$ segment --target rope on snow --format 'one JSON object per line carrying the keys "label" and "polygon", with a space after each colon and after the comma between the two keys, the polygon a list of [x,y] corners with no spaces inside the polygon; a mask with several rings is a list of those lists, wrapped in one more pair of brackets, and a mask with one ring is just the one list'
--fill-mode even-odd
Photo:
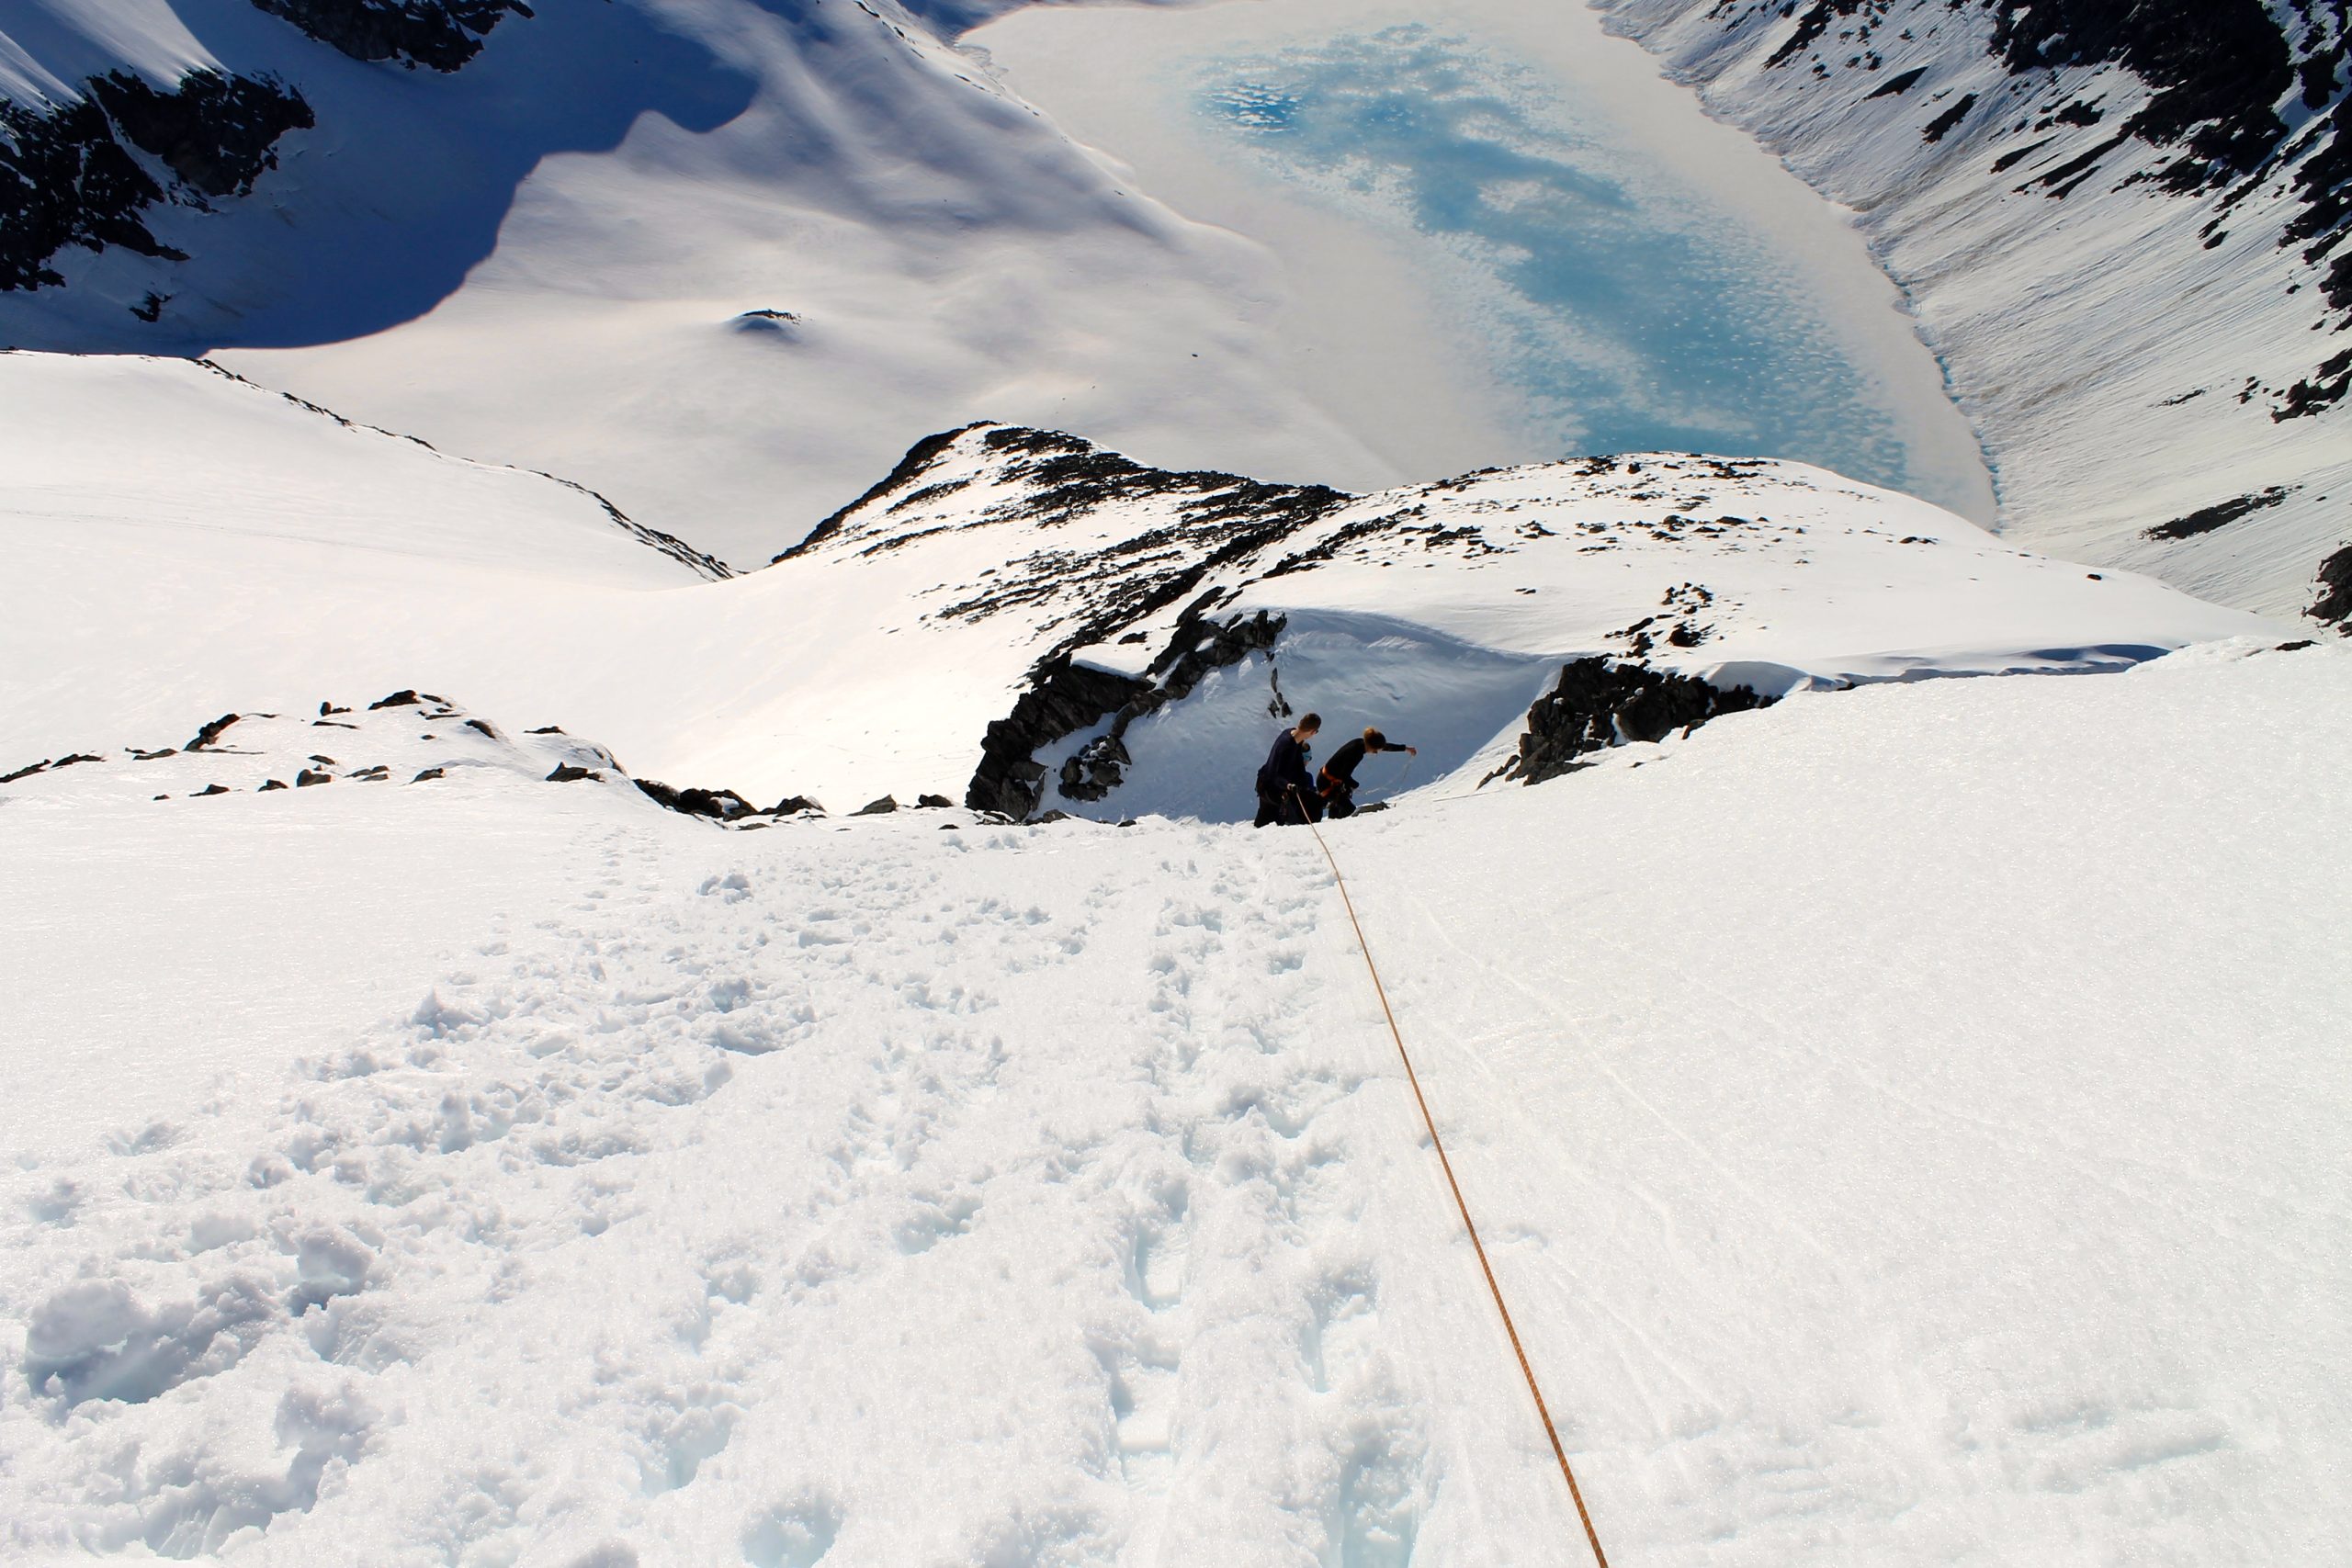
{"label": "rope on snow", "polygon": [[1297,803],[1329,864],[1418,1105],[1496,1305],[1599,1568],[1608,1568],[1608,1562],[1557,1432],[1436,1127],[1352,902],[1346,882],[1334,854],[1302,802]]}

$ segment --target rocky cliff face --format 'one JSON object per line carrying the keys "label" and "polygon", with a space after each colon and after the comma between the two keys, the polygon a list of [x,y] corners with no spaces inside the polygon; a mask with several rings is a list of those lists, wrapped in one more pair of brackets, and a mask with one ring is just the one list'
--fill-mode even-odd
{"label": "rocky cliff face", "polygon": [[[1996,463],[2006,526],[2035,546],[2155,572],[2203,594],[2273,613],[2312,610],[2316,567],[2352,534],[2352,145],[2346,0],[1597,0],[1616,26],[1659,53],[1721,113],[1751,129],[1823,192],[1851,206],[1916,308]],[[2222,513],[2227,526],[2186,528],[2183,521]]]}
{"label": "rocky cliff face", "polygon": [[1480,783],[1504,778],[1532,785],[1573,770],[1583,756],[1625,743],[1656,743],[1679,730],[1687,732],[1721,715],[1769,706],[1773,700],[1743,684],[1723,687],[1689,675],[1602,657],[1589,657],[1566,662],[1555,687],[1531,706],[1516,756]]}
{"label": "rocky cliff face", "polygon": [[487,35],[510,14],[528,17],[534,13],[523,0],[252,0],[257,8],[290,22],[310,36],[360,62],[389,61],[446,72],[458,70],[479,52]]}
{"label": "rocky cliff face", "polygon": [[208,209],[213,201],[250,195],[257,179],[277,165],[277,146],[288,132],[314,126],[312,110],[299,91],[278,82],[198,70],[166,91],[120,71],[86,79],[80,100],[40,108],[0,100],[0,290],[32,289],[63,283],[51,261],[68,245],[96,252],[112,244],[145,256],[182,260],[186,254],[158,240],[146,222],[149,210],[167,202]]}
{"label": "rocky cliff face", "polygon": [[[91,49],[142,59],[140,28],[175,23],[172,15],[115,15],[96,6],[81,20],[88,37],[22,53],[20,77],[0,91],[0,293],[65,288],[74,268],[61,259],[74,251],[119,252],[175,265],[192,259],[191,226],[171,209],[226,214],[269,179],[294,132],[316,130],[334,106],[301,90],[314,61],[342,66],[326,50],[366,62],[450,73],[474,59],[502,19],[533,15],[526,0],[251,0],[256,9],[281,19],[323,49],[294,38],[242,38],[243,51],[170,81],[156,81],[147,68],[119,68],[68,80],[48,74],[62,60],[85,60]],[[116,293],[140,319],[153,324],[179,294],[172,268]],[[350,128],[329,123],[330,141]]]}

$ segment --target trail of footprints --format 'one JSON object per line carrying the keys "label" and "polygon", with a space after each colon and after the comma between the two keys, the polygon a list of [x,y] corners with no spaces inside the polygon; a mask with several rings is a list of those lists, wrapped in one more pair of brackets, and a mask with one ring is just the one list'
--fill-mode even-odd
{"label": "trail of footprints", "polygon": [[[59,1545],[187,1554],[315,1504],[324,1477],[363,1467],[390,1415],[372,1385],[437,1351],[431,1330],[404,1311],[403,1281],[474,1278],[489,1300],[520,1284],[534,1258],[635,1216],[644,1163],[686,1134],[663,1118],[726,1091],[742,1062],[804,1045],[824,1026],[827,992],[893,995],[892,1025],[858,1043],[866,1057],[800,1210],[755,1245],[706,1236],[699,1272],[666,1307],[670,1343],[633,1347],[580,1413],[609,1408],[648,1499],[692,1487],[759,1401],[757,1325],[880,1250],[915,1260],[986,1224],[991,1173],[935,1156],[951,1127],[993,1114],[1008,1050],[987,1025],[992,982],[1065,965],[1139,893],[1099,884],[1062,913],[990,896],[941,907],[935,875],[902,861],[819,873],[784,920],[741,869],[703,879],[684,910],[663,910],[654,881],[632,878],[618,829],[601,874],[565,918],[542,921],[518,954],[500,940],[430,992],[402,1024],[321,1054],[266,1119],[260,1152],[230,1158],[215,1137],[161,1123],[116,1139],[113,1171],[54,1175],[30,1191],[5,1238],[27,1279],[72,1280],[28,1303],[24,1373],[57,1421],[96,1399],[116,1400],[117,1444],[48,1454],[61,1495],[94,1495],[93,1461],[115,1472],[106,1525],[51,1523]],[[1356,1092],[1374,1066],[1353,1011],[1307,957],[1331,894],[1302,850],[1202,869],[1169,864],[1136,1017],[1148,1128],[1095,1176],[1126,1195],[1120,1269],[1131,1310],[1101,1339],[1107,1464],[1132,1497],[1119,1562],[1171,1564],[1195,1551],[1206,1467],[1252,1464],[1234,1372],[1323,1438],[1291,1488],[1232,1530],[1291,1532],[1303,1553],[1342,1568],[1402,1568],[1436,1488],[1416,1408],[1383,1349],[1376,1253],[1351,1234],[1364,1201],[1346,1169],[1347,1133],[1324,1114]],[[220,1379],[290,1334],[320,1370],[289,1380],[275,1418],[284,1471],[254,1475],[209,1450],[179,1449],[141,1422],[141,1406],[177,1388]],[[489,1443],[451,1463],[428,1524],[452,1563],[501,1554],[532,1537],[530,1459]],[[838,1499],[788,1483],[741,1524],[742,1558],[762,1568],[811,1568],[849,1523]],[[876,922],[933,919],[946,963],[861,946]],[[517,1207],[492,1196],[515,1179],[565,1201]],[[88,1256],[74,1225],[85,1213],[117,1253]],[[1089,1150],[1030,1152],[1082,1170]],[[759,962],[770,942],[790,950],[789,964]]]}
{"label": "trail of footprints", "polygon": [[[1363,1199],[1348,1190],[1344,1135],[1317,1120],[1364,1082],[1361,1038],[1351,1032],[1347,1001],[1326,995],[1306,964],[1306,943],[1326,919],[1329,888],[1308,850],[1272,862],[1257,879],[1229,866],[1212,878],[1205,896],[1165,898],[1154,931],[1147,1063],[1158,1139],[1126,1174],[1132,1210],[1124,1283],[1138,1312],[1105,1371],[1118,1472],[1139,1504],[1122,1563],[1178,1563],[1208,1545],[1175,1529],[1189,1468],[1202,1453],[1231,1461],[1236,1429],[1261,1424],[1231,1408],[1235,1357],[1256,1362],[1266,1404],[1290,1404],[1327,1440],[1329,1461],[1306,1477],[1323,1495],[1295,1545],[1334,1568],[1403,1568],[1435,1488],[1414,1412],[1382,1354],[1376,1264],[1347,1234]],[[1244,1535],[1300,1525],[1292,1517],[1234,1520]],[[1174,863],[1162,867],[1168,886],[1189,886],[1199,868]],[[1189,1388],[1187,1366],[1197,1357],[1212,1366]]]}

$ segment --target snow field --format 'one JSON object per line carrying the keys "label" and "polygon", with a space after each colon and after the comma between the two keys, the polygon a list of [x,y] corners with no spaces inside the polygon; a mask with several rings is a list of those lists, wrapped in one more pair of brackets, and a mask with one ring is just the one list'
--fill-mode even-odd
{"label": "snow field", "polygon": [[2346,888],[2344,657],[2222,648],[2178,653],[2117,678],[1871,688],[1718,720],[1650,766],[1624,754],[1565,797],[1536,790],[1371,818],[1337,840],[1387,980],[1477,1213],[1522,1319],[1612,1555],[1652,1562],[2323,1562],[2342,1531],[2346,1343],[2343,1027],[2352,910]]}
{"label": "snow field", "polygon": [[[220,866],[229,915],[299,891],[320,839],[261,810],[295,807],[517,869],[508,898],[419,879],[406,902],[440,913],[438,952],[401,932],[368,960],[408,990],[370,1021],[326,987],[308,1032],[275,1023],[220,1058],[231,1090],[124,1113],[36,1075],[14,1096],[44,1127],[0,1174],[0,1451],[8,1553],[33,1562],[145,1550],[266,1563],[1555,1562],[1577,1528],[1418,1122],[1321,855],[1306,835],[1193,826],[984,828],[960,811],[726,831],[610,791],[481,769],[457,792],[357,785],[163,804],[87,787],[72,810],[7,801],[6,879],[72,907],[71,856],[170,814],[190,864]],[[1414,807],[1327,829],[1604,1539],[1621,1562],[2318,1562],[2348,1521],[2331,1475],[2352,1429],[2339,1038],[2352,869],[2341,834],[2352,657],[2234,645],[2184,652],[2109,679],[1933,682],[1798,698],[1537,788]],[[200,961],[260,979],[266,961],[231,921],[187,930],[146,999],[169,1015]],[[35,1059],[73,1021],[14,1016],[4,1032]],[[16,931],[54,916],[12,901]]]}
{"label": "snow field", "polygon": [[[128,1548],[356,1561],[628,1561],[813,1562],[838,1531],[844,1561],[1147,1561],[1161,1539],[1237,1562],[1289,1562],[1353,1540],[1351,1562],[1399,1562],[1432,1493],[1426,1399],[1377,1335],[1386,1249],[1354,1227],[1402,1205],[1422,1233],[1443,1218],[1425,1180],[1391,1196],[1368,1180],[1404,1107],[1382,1076],[1358,962],[1324,920],[1311,841],[1286,843],[1274,876],[1179,829],[1102,865],[1098,841],[897,822],[729,836],[648,810],[595,832],[602,860],[557,904],[434,975],[413,1010],[295,1063],[281,1098],[230,1100],[124,1130],[107,1152],[20,1169],[10,1249],[30,1252],[9,1359],[39,1393],[8,1411],[34,1465],[13,1528],[18,1551]],[[495,832],[528,796],[477,802],[471,829]],[[420,793],[351,794],[415,816]],[[252,833],[225,815],[187,830]]]}

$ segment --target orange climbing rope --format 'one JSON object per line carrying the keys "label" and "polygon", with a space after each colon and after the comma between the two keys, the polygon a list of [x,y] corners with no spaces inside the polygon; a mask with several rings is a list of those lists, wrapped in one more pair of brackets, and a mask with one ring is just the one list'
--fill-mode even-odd
{"label": "orange climbing rope", "polygon": [[1562,1443],[1447,1156],[1419,1080],[1337,860],[1311,817],[1306,821],[1330,866],[1419,1110],[1499,1314],[1599,1568],[1608,1568],[1608,1562]]}

